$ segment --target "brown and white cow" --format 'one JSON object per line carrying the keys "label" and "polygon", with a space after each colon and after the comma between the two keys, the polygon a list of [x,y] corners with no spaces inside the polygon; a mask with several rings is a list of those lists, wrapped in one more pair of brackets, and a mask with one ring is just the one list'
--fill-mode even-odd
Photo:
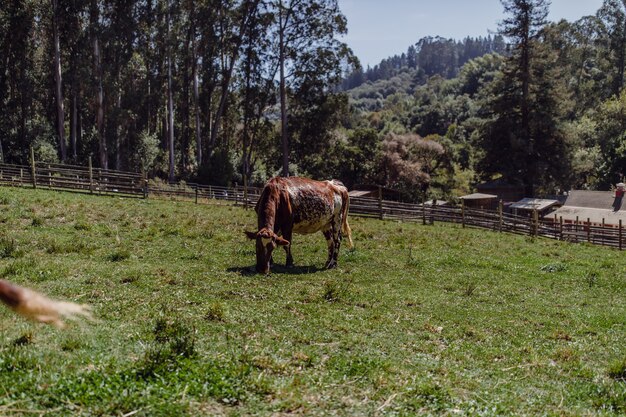
{"label": "brown and white cow", "polygon": [[339,180],[317,181],[300,177],[276,177],[269,180],[265,186],[255,208],[258,219],[258,232],[245,232],[249,238],[256,240],[256,271],[269,274],[273,250],[278,246],[284,246],[287,256],[286,263],[288,267],[293,265],[293,258],[291,252],[292,233],[308,234],[322,231],[328,243],[328,257],[326,268],[336,268],[341,241],[344,234],[348,237],[349,247],[353,247],[350,228],[347,221],[349,198],[347,189]]}
{"label": "brown and white cow", "polygon": [[64,327],[63,317],[71,319],[81,316],[90,319],[92,318],[88,306],[68,302],[52,300],[36,292],[26,288],[18,286],[0,278],[0,300],[17,313],[32,320],[56,326],[61,328]]}

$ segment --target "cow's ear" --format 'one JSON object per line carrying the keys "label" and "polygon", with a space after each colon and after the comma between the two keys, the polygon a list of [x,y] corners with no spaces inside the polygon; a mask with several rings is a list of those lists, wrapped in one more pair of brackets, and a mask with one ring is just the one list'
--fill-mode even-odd
{"label": "cow's ear", "polygon": [[245,231],[246,236],[250,239],[256,239],[257,237],[257,232],[255,232]]}
{"label": "cow's ear", "polygon": [[290,242],[279,236],[276,236],[275,241],[277,245],[282,246],[287,246],[291,243]]}

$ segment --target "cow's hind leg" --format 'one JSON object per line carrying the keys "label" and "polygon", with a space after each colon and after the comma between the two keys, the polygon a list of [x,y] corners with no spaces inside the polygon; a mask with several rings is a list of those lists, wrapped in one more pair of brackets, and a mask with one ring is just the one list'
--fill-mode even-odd
{"label": "cow's hind leg", "polygon": [[342,238],[341,218],[337,223],[333,225],[332,229],[333,237],[333,242],[334,246],[331,264],[328,268],[333,268],[337,266],[338,262],[338,256]]}
{"label": "cow's hind leg", "polygon": [[326,263],[325,268],[330,269],[334,268],[336,265],[336,261],[333,263],[335,247],[335,242],[334,242],[332,230],[328,230],[323,232],[325,239],[326,237],[328,248],[328,259]]}
{"label": "cow's hind leg", "polygon": [[327,239],[328,247],[328,255],[329,255],[326,267],[329,269],[335,268],[337,265],[339,251],[342,237],[341,228],[341,221],[337,222],[333,222],[329,231],[324,233]]}

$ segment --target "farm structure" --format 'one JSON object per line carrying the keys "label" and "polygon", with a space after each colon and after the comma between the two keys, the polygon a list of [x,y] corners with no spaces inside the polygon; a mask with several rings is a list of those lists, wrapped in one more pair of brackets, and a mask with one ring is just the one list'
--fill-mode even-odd
{"label": "farm structure", "polygon": [[582,220],[594,226],[601,226],[614,228],[619,227],[620,222],[626,223],[626,208],[616,210],[612,208],[614,197],[612,193],[608,191],[596,191],[574,190],[569,193],[564,205],[553,214],[563,218],[564,223],[573,224]]}
{"label": "farm structure", "polygon": [[[626,246],[622,225],[626,219],[626,209],[616,212],[592,207],[594,216],[583,207],[573,206],[581,202],[581,194],[573,191],[562,208],[541,218],[538,209],[534,209],[529,216],[505,212],[502,200],[498,201],[496,195],[471,195],[461,199],[462,206],[454,206],[408,203],[386,200],[379,191],[377,198],[351,194],[349,215],[382,219],[421,222],[425,224],[432,224],[437,221],[489,229],[495,231],[544,237],[573,242],[585,242],[622,249]],[[153,197],[186,200],[198,203],[224,203],[253,207],[260,195],[261,188],[235,186],[227,187],[187,183],[171,183],[149,180],[140,174],[64,165],[36,163],[33,157],[30,166],[0,164],[0,185],[51,189],[105,195],[117,195],[129,197],[148,198]],[[591,192],[603,196],[602,205],[610,204],[611,192]],[[470,201],[479,201],[478,208],[471,207]],[[592,197],[596,194],[586,194]]]}
{"label": "farm structure", "polygon": [[530,217],[536,209],[539,216],[543,218],[557,207],[562,205],[559,200],[551,199],[525,198],[517,202],[513,203],[508,206],[509,211],[515,214],[524,214]]}

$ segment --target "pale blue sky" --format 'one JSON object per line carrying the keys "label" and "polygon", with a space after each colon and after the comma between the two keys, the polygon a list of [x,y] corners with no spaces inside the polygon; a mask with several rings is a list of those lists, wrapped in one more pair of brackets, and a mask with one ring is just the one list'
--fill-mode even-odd
{"label": "pale blue sky", "polygon": [[[448,38],[461,39],[467,36],[487,36],[490,31],[496,31],[499,23],[503,18],[503,8],[499,0],[339,0],[340,8],[348,20],[348,34],[344,39],[361,61],[364,68],[378,64],[384,58],[405,52],[410,45],[416,43],[421,37],[438,35]],[[569,21],[574,21],[586,15],[595,14],[602,4],[602,0],[552,0],[549,19],[555,22],[563,18]]]}

